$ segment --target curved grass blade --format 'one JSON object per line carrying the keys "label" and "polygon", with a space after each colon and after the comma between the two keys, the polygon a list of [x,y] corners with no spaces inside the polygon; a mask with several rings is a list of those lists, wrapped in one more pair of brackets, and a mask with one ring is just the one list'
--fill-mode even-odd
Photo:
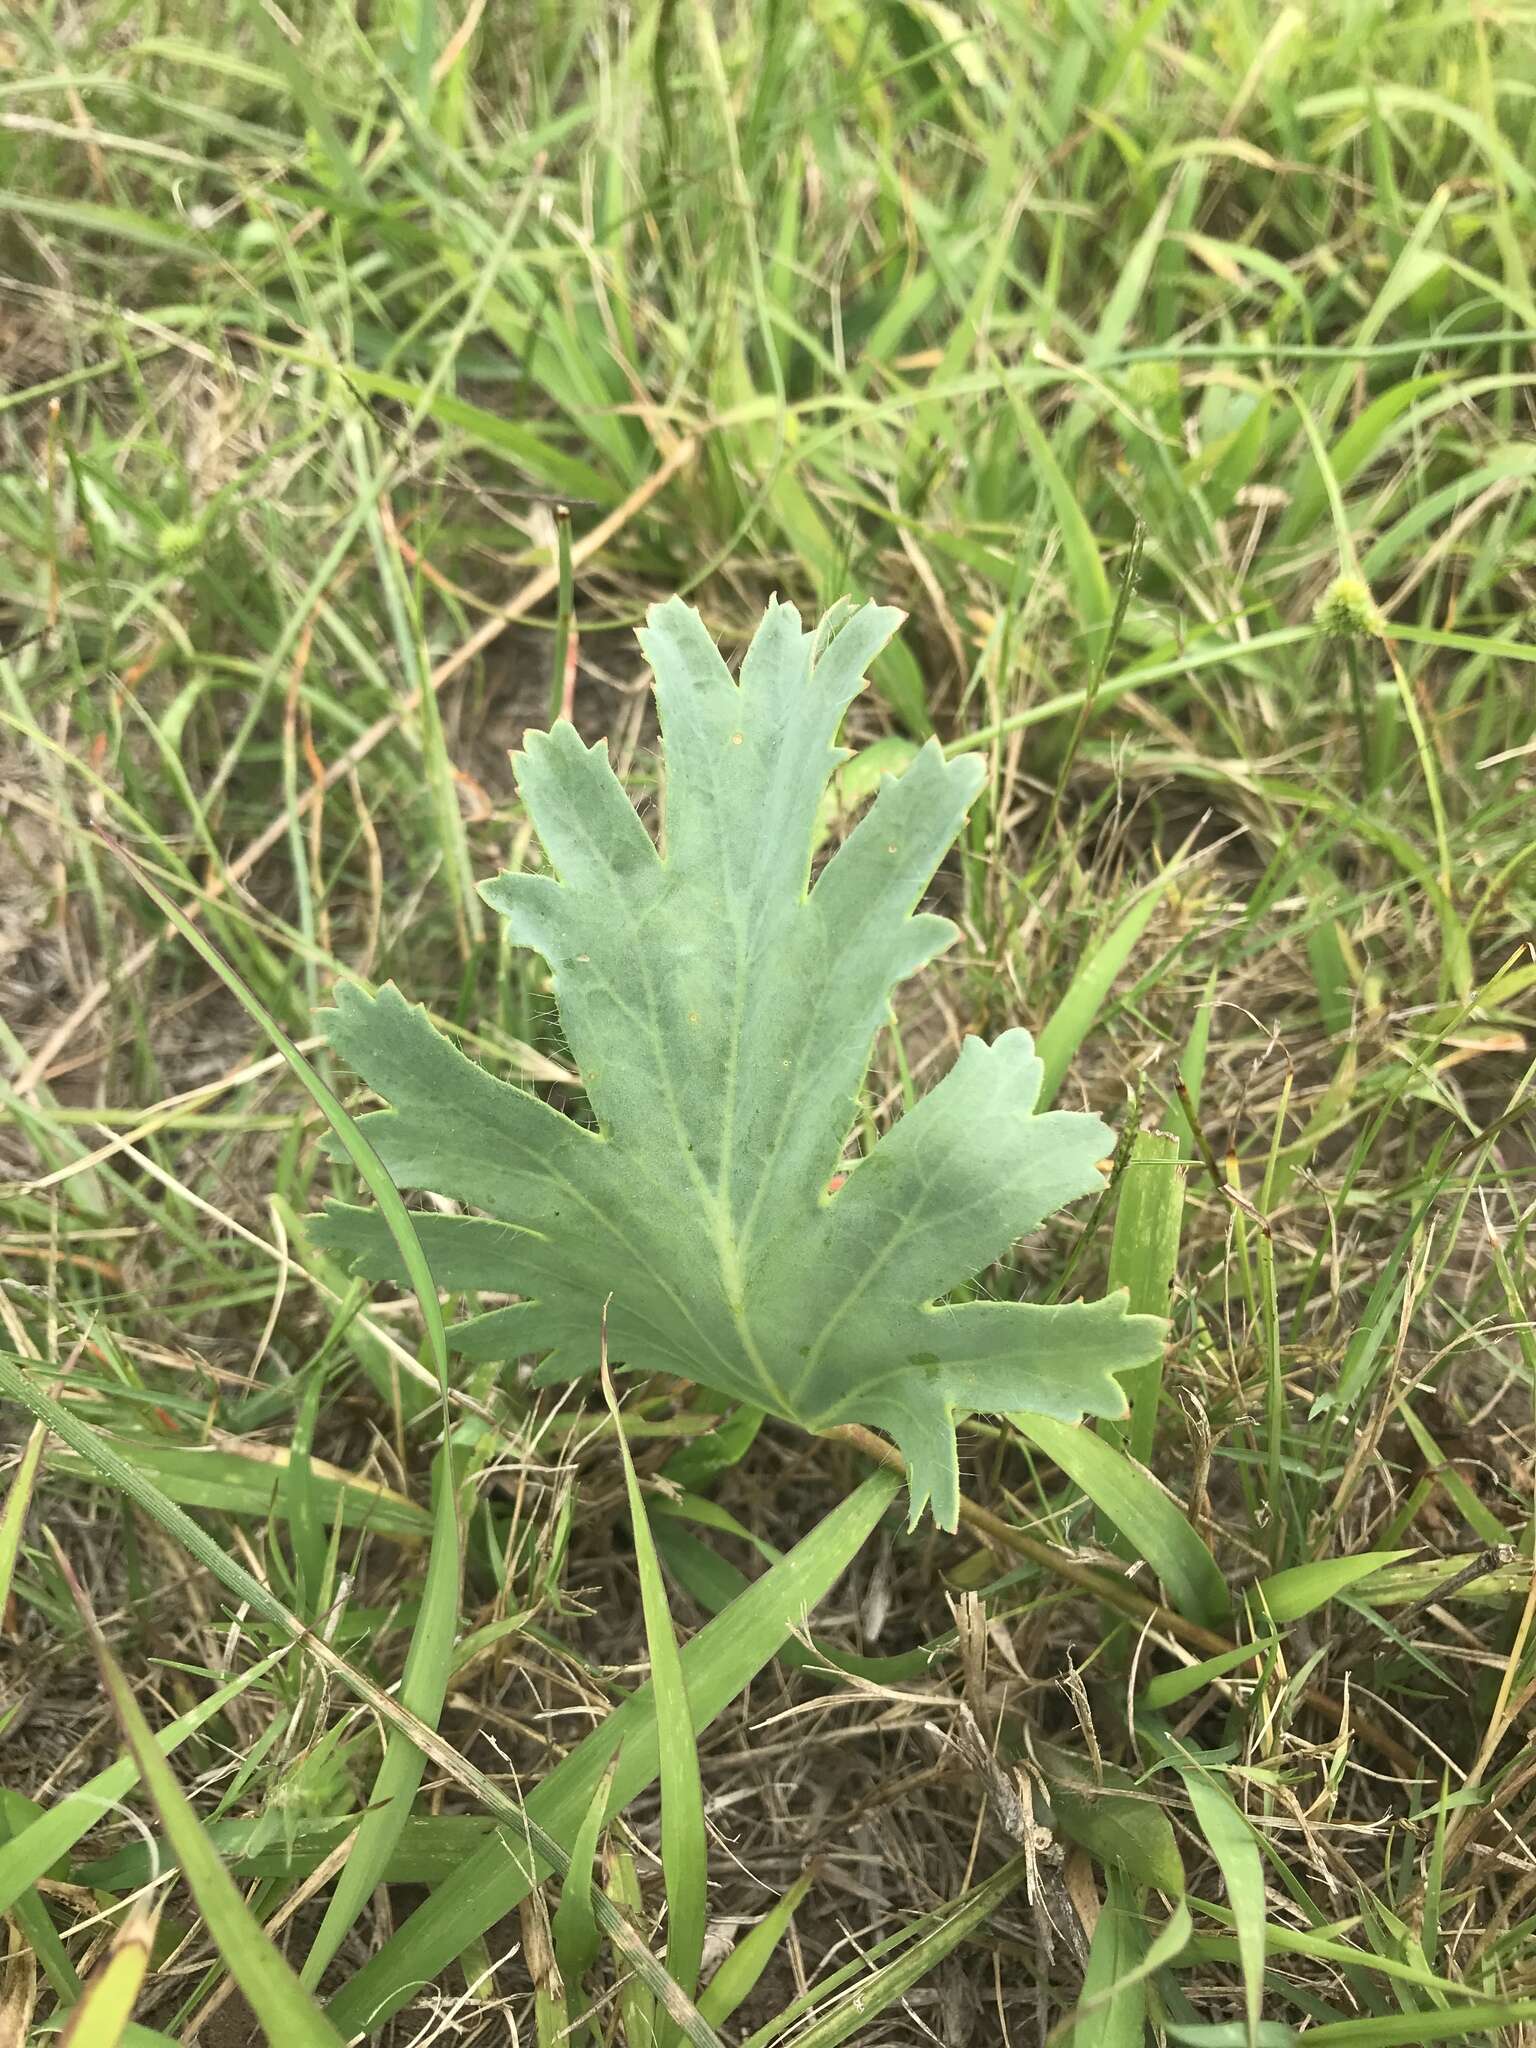
{"label": "curved grass blade", "polygon": [[1163,895],[1183,871],[1176,860],[1141,892],[1129,909],[1110,929],[1094,934],[1068,987],[1049,1019],[1037,1035],[1035,1049],[1044,1069],[1037,1106],[1041,1112],[1049,1109],[1081,1044],[1098,1021],[1114,984],[1148,926]]}
{"label": "curved grass blade", "polygon": [[[865,1483],[685,1645],[681,1659],[695,1732],[707,1727],[782,1648],[840,1577],[885,1513],[897,1488],[893,1476],[881,1473]],[[499,1831],[429,1898],[332,2003],[332,2016],[346,2029],[374,2025],[398,2009],[461,1953],[466,1939],[513,1911],[535,1877],[516,1852],[521,1843],[510,1829]],[[604,1770],[618,1754],[609,1814],[621,1811],[654,1781],[659,1765],[655,1704],[646,1687],[611,1714],[528,1796],[529,1817],[563,1843],[573,1840]],[[604,1901],[593,1902],[605,1933]]]}
{"label": "curved grass blade", "polygon": [[[631,1520],[660,1745],[661,1851],[668,1912],[667,1969],[687,1993],[696,1987],[706,1930],[708,1843],[696,1742],[686,1685],[665,1592],[665,1585],[638,1478],[627,1444],[605,1359],[602,1370],[604,1396],[615,1419]],[[669,2048],[676,2035],[670,2025],[659,2031],[662,2048]]]}
{"label": "curved grass blade", "polygon": [[551,1927],[557,1965],[568,1986],[575,1988],[597,1958],[601,1942],[592,1905],[593,1878],[617,1765],[616,1758],[599,1782],[571,1844],[570,1868]]}
{"label": "curved grass blade", "polygon": [[21,1535],[31,1498],[46,1435],[45,1427],[39,1422],[31,1432],[0,1512],[0,1616],[4,1615],[9,1602],[15,1566],[20,1549]]}
{"label": "curved grass blade", "polygon": [[420,1307],[432,1361],[445,1394],[448,1382],[447,1343],[438,1292],[411,1217],[381,1159],[333,1092],[296,1048],[257,996],[132,854],[108,836],[99,834],[178,933],[233,994],[271,1043],[325,1116],[337,1140],[375,1200],[400,1257]]}

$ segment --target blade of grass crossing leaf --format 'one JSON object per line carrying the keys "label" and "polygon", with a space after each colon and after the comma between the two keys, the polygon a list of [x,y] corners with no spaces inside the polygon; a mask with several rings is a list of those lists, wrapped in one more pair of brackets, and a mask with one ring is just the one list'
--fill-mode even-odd
{"label": "blade of grass crossing leaf", "polygon": [[1243,1982],[1245,2025],[1249,2048],[1255,2047],[1262,2008],[1266,1949],[1266,1906],[1261,1856],[1249,1824],[1214,1776],[1199,1767],[1180,1765],[1180,1772],[1194,1812],[1195,1821],[1221,1871],[1234,1918]]}
{"label": "blade of grass crossing leaf", "polygon": [[[707,1877],[708,1843],[696,1742],[683,1670],[666,1596],[665,1584],[641,1491],[605,1364],[603,1370],[603,1392],[615,1419],[631,1518],[660,1747],[661,1851],[668,1914],[667,1969],[690,1994],[697,1984],[707,1920]],[[659,2037],[665,2048],[677,2038],[671,2026],[664,2026]]]}
{"label": "blade of grass crossing leaf", "polygon": [[[234,1595],[275,1625],[351,1689],[389,1725],[404,1732],[504,1824],[492,1842],[500,1876],[510,1867],[525,1887],[537,1881],[539,1859],[562,1876],[570,1866],[566,1850],[532,1814],[403,1705],[301,1622],[267,1587],[104,1442],[90,1426],[37,1386],[13,1357],[0,1352],[0,1389],[25,1405],[188,1550]],[[600,1925],[627,1961],[657,1993],[695,2048],[719,2048],[718,2038],[621,1916],[604,1902],[597,1908]],[[852,1523],[864,1536],[878,1519],[894,1488],[886,1487],[876,1496],[861,1489]],[[454,1926],[452,1945],[433,1970],[412,1977],[408,1992],[458,1954],[476,1930],[459,1922]],[[781,1633],[746,1674],[753,1676],[798,1618],[798,1612],[781,1620]],[[482,1927],[501,1915],[491,1912]]]}
{"label": "blade of grass crossing leaf", "polygon": [[81,1612],[91,1635],[103,1681],[127,1745],[163,1825],[208,1932],[269,2040],[300,2048],[341,2048],[341,2037],[303,1988],[284,1956],[268,1938],[211,1845],[201,1823],[157,1745],[129,1685],[81,1596]]}
{"label": "blade of grass crossing leaf", "polygon": [[437,1290],[410,1216],[383,1163],[334,1093],[296,1049],[271,1014],[214,947],[128,851],[114,842],[107,842],[169,922],[232,993],[264,1033],[320,1109],[378,1206],[403,1261],[422,1314],[431,1357],[445,1396],[448,1383],[447,1342]]}
{"label": "blade of grass crossing leaf", "polygon": [[1178,1611],[1210,1627],[1226,1615],[1229,1598],[1225,1579],[1208,1549],[1179,1508],[1147,1471],[1090,1429],[1033,1413],[1016,1413],[1009,1417],[1022,1434],[1058,1464],[1149,1564],[1166,1586],[1171,1603]]}
{"label": "blade of grass crossing leaf", "polygon": [[[1109,1262],[1109,1287],[1127,1289],[1132,1312],[1166,1316],[1177,1266],[1185,1181],[1178,1162],[1180,1146],[1177,1135],[1144,1130],[1136,1135],[1121,1181]],[[1151,1464],[1163,1372],[1161,1357],[1120,1376],[1132,1411],[1127,1437],[1130,1454],[1143,1465]],[[1101,1423],[1102,1431],[1112,1437],[1121,1433],[1122,1424]]]}
{"label": "blade of grass crossing leaf", "polygon": [[[301,1972],[301,1983],[312,1989],[383,1878],[420,1786],[427,1758],[407,1734],[392,1730],[353,1844]],[[458,1499],[459,1474],[452,1447],[440,1451],[434,1463],[434,1527],[419,1611],[407,1652],[400,1688],[401,1703],[430,1726],[437,1726],[453,1664],[453,1649],[459,1614],[462,1554],[462,1530]]]}
{"label": "blade of grass crossing leaf", "polygon": [[750,1995],[783,1940],[798,1907],[811,1887],[813,1872],[804,1872],[769,1912],[738,1941],[719,1966],[698,2001],[701,2013],[715,2026],[723,2025]]}

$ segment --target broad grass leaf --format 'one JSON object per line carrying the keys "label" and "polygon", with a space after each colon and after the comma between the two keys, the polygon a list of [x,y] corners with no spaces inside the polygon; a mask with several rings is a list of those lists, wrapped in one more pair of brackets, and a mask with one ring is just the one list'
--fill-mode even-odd
{"label": "broad grass leaf", "polygon": [[1105,1765],[1099,1782],[1087,1762],[1063,1748],[1037,1740],[1032,1751],[1045,1777],[1057,1830],[1067,1839],[1084,1848],[1108,1870],[1121,1872],[1133,1885],[1154,1888],[1177,1900],[1185,1891],[1185,1873],[1172,1823],[1154,1790],[1138,1788],[1127,1772]]}
{"label": "broad grass leaf", "polygon": [[1243,1983],[1246,2048],[1262,2048],[1260,2033],[1267,1940],[1267,1916],[1262,1859],[1250,1824],[1219,1780],[1196,1764],[1179,1765],[1196,1824],[1208,1844],[1222,1874],[1233,1915]]}
{"label": "broad grass leaf", "polygon": [[1176,1610],[1210,1626],[1220,1621],[1230,1608],[1226,1583],[1209,1549],[1177,1504],[1144,1467],[1089,1430],[1071,1427],[1044,1415],[1016,1413],[1011,1418],[1022,1434],[1059,1465],[1159,1575]]}
{"label": "broad grass leaf", "polygon": [[1071,2023],[1071,2038],[1076,2048],[1143,2048],[1146,2032],[1146,1983],[1138,1968],[1146,1945],[1133,1887],[1128,1880],[1112,1870],[1107,1880],[1105,1899],[1092,1937],[1080,2001]]}
{"label": "broad grass leaf", "polygon": [[1271,1620],[1282,1626],[1304,1617],[1359,1582],[1413,1554],[1409,1549],[1358,1552],[1342,1557],[1322,1559],[1290,1567],[1258,1582],[1256,1589]]}
{"label": "broad grass leaf", "polygon": [[[516,941],[544,955],[597,1126],[591,1130],[469,1062],[390,986],[375,997],[345,986],[323,1022],[334,1048],[391,1107],[362,1121],[398,1186],[428,1189],[486,1214],[413,1218],[439,1288],[514,1293],[522,1300],[459,1325],[454,1344],[467,1357],[496,1360],[542,1352],[545,1380],[593,1372],[606,1302],[609,1358],[629,1368],[678,1374],[814,1431],[854,1420],[889,1432],[908,1461],[913,1524],[929,1500],[942,1527],[958,1519],[957,1419],[1021,1407],[1067,1419],[1124,1412],[1116,1374],[1155,1355],[1161,1324],[1127,1314],[1123,1297],[1057,1306],[946,1299],[1062,1204],[1098,1189],[1111,1138],[1095,1116],[1034,1112],[1043,1069],[1026,1031],[966,1042],[954,1067],[829,1193],[892,989],[954,941],[952,924],[915,909],[982,783],[981,764],[926,745],[877,798],[811,886],[811,857],[822,794],[842,755],[833,744],[844,711],[900,615],[867,605],[822,645],[789,606],[771,605],[735,681],[694,610],[675,600],[653,609],[642,642],[655,674],[666,756],[664,848],[654,846],[600,745],[588,749],[567,722],[528,737],[516,774],[551,872],[502,876],[482,889]],[[316,1235],[371,1278],[403,1274],[399,1237],[365,1211],[335,1204]]]}

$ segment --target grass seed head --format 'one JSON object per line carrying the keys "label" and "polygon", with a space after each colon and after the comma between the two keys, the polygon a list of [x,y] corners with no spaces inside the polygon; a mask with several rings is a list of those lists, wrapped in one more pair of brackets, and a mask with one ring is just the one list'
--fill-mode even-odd
{"label": "grass seed head", "polygon": [[1368,585],[1360,576],[1340,575],[1332,581],[1314,608],[1314,621],[1328,638],[1336,640],[1352,640],[1382,637],[1384,621],[1375,603]]}

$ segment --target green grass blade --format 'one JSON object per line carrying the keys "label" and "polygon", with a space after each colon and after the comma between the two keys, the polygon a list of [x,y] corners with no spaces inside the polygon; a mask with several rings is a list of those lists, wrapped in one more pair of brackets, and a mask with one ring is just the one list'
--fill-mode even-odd
{"label": "green grass blade", "polygon": [[[681,1661],[695,1732],[707,1727],[780,1650],[846,1569],[893,1499],[898,1487],[889,1474],[878,1474],[864,1484],[684,1646]],[[467,1937],[515,1910],[532,1878],[501,1839],[494,1839],[440,1887],[342,1992],[331,2007],[338,2024],[349,2030],[396,2010],[459,1954]],[[619,1812],[654,1781],[660,1762],[654,1703],[647,1688],[616,1710],[529,1794],[528,1814],[562,1842],[573,1842],[604,1770],[619,1755],[609,1813]]]}
{"label": "green grass blade", "polygon": [[1094,935],[1086,944],[1080,964],[1067,989],[1036,1036],[1036,1050],[1045,1068],[1038,1106],[1043,1111],[1051,1105],[1080,1046],[1098,1022],[1114,984],[1146,930],[1162,898],[1180,872],[1176,864],[1144,889],[1130,908],[1114,925]]}
{"label": "green grass blade", "polygon": [[699,1999],[700,2012],[715,2026],[723,2025],[751,1994],[783,1940],[798,1907],[811,1887],[813,1872],[804,1872],[777,1903],[739,1940],[717,1968]]}
{"label": "green grass blade", "polygon": [[386,1169],[338,1098],[291,1041],[261,1001],[130,852],[113,842],[108,842],[141,887],[185,941],[226,986],[266,1036],[326,1118],[339,1143],[377,1203],[401,1257],[422,1314],[432,1360],[445,1393],[448,1383],[447,1343],[438,1294],[410,1216]]}
{"label": "green grass blade", "polygon": [[[658,1733],[661,1804],[661,1853],[668,1912],[667,1970],[691,1994],[697,1984],[707,1919],[708,1842],[696,1740],[684,1674],[668,1606],[663,1576],[642,1494],[605,1364],[604,1393],[615,1419],[632,1526]],[[660,2037],[669,2046],[676,2034],[667,2026]]]}
{"label": "green grass blade", "polygon": [[1074,2048],[1143,2048],[1146,2028],[1146,1982],[1138,1967],[1143,1958],[1145,1944],[1133,1886],[1116,1871],[1106,1873],[1105,1895],[1091,1940],[1081,1996],[1070,2025]]}
{"label": "green grass blade", "polygon": [[[1130,1311],[1166,1317],[1177,1266],[1184,1197],[1184,1175],[1179,1165],[1179,1137],[1162,1131],[1137,1132],[1121,1180],[1109,1261],[1109,1286],[1128,1290]],[[1164,1365],[1160,1357],[1121,1376],[1132,1413],[1126,1440],[1131,1454],[1142,1465],[1151,1464]],[[1112,1437],[1120,1425],[1102,1425],[1105,1435]]]}
{"label": "green grass blade", "polygon": [[4,1617],[9,1603],[15,1567],[20,1550],[21,1538],[47,1433],[43,1425],[38,1422],[31,1432],[0,1511],[0,1618]]}
{"label": "green grass blade", "polygon": [[[300,1975],[306,1988],[313,1988],[383,1878],[419,1788],[427,1759],[408,1734],[398,1729],[391,1732],[358,1831]],[[400,1687],[401,1704],[431,1727],[437,1726],[453,1665],[453,1650],[459,1615],[462,1545],[456,1464],[451,1446],[443,1448],[433,1466],[436,1497],[433,1534],[419,1612],[412,1634]]]}
{"label": "green grass blade", "polygon": [[1410,1549],[1357,1552],[1345,1557],[1317,1560],[1281,1570],[1258,1582],[1254,1592],[1262,1599],[1264,1609],[1276,1624],[1284,1626],[1316,1610],[1357,1582],[1414,1554]]}
{"label": "green grass blade", "polygon": [[1080,634],[1079,648],[1082,664],[1091,672],[1097,669],[1107,638],[1115,603],[1109,578],[1087,519],[1071,483],[1021,393],[1016,395],[1014,410],[1030,461],[1039,473],[1049,495],[1060,531]]}
{"label": "green grass blade", "polygon": [[[277,1596],[113,1450],[81,1419],[36,1385],[15,1359],[0,1352],[0,1389],[20,1402],[94,1465],[100,1474],[147,1513],[234,1594],[304,1648],[393,1728],[405,1731],[423,1752],[451,1774],[507,1826],[496,1837],[496,1861],[503,1874],[510,1863],[525,1886],[535,1882],[539,1859],[562,1875],[570,1868],[567,1852],[537,1819],[393,1697],[346,1660],[288,1610]],[[602,1901],[597,1914],[604,1931],[672,2013],[695,2048],[720,2048],[716,2036],[619,1914]],[[863,1488],[856,1498],[871,1515],[858,1540],[871,1528],[895,1489],[887,1485],[874,1497]],[[453,1959],[476,1930],[462,1925],[443,1962]],[[799,1613],[781,1623],[786,1634]]]}
{"label": "green grass blade", "polygon": [[590,1803],[571,1842],[570,1867],[551,1926],[557,1965],[568,1986],[576,1986],[595,1961],[601,1945],[592,1900],[601,1837],[608,1818],[609,1803],[618,1759],[614,1760],[594,1790]]}
{"label": "green grass blade", "polygon": [[[794,2037],[795,2048],[838,2048],[909,1991],[990,1918],[999,1906],[1028,1879],[1030,1863],[1021,1855],[945,1909],[930,1916],[925,1931],[894,1960],[864,1974],[838,1996],[830,2008]],[[763,2029],[746,2043],[744,2048],[754,2048],[765,2039]]]}
{"label": "green grass blade", "polygon": [[1177,1611],[1213,1627],[1228,1611],[1229,1597],[1225,1579],[1206,1545],[1173,1500],[1144,1469],[1091,1429],[1037,1414],[1015,1414],[1010,1417],[1021,1433],[1056,1462],[1157,1573]]}
{"label": "green grass blade", "polygon": [[1246,2035],[1249,2048],[1256,2048],[1262,2009],[1267,1938],[1267,1915],[1261,1855],[1250,1826],[1218,1779],[1197,1765],[1180,1765],[1180,1772],[1193,1809],[1195,1821],[1221,1871],[1234,1918],[1242,1973]]}

